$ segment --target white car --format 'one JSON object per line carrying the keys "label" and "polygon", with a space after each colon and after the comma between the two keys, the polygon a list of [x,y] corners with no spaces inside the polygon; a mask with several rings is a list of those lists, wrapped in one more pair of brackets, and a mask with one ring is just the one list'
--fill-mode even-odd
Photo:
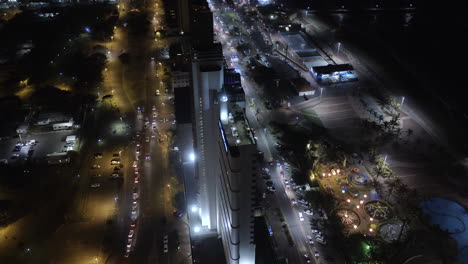
{"label": "white car", "polygon": [[311,210],[307,209],[306,210],[305,208],[304,213],[310,216],[314,215],[313,214],[313,212]]}
{"label": "white car", "polygon": [[96,188],[100,187],[100,183],[92,183],[91,186],[92,188]]}
{"label": "white car", "polygon": [[317,236],[316,239],[316,241],[324,245],[328,244],[326,243],[328,242],[324,239],[325,238],[321,236]]}
{"label": "white car", "polygon": [[314,243],[313,238],[312,240],[312,236],[308,235],[307,234],[307,238],[310,245],[313,245]]}
{"label": "white car", "polygon": [[300,212],[298,213],[300,221],[304,221],[303,215],[302,212]]}
{"label": "white car", "polygon": [[164,253],[168,253],[168,244],[164,244]]}

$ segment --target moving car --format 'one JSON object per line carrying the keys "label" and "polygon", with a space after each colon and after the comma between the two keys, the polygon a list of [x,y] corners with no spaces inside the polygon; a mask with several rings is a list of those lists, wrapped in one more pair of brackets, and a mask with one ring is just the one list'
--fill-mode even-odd
{"label": "moving car", "polygon": [[100,165],[98,165],[94,164],[92,167],[92,169],[99,169],[100,167]]}
{"label": "moving car", "polygon": [[92,188],[96,188],[100,187],[100,183],[92,183],[91,186]]}

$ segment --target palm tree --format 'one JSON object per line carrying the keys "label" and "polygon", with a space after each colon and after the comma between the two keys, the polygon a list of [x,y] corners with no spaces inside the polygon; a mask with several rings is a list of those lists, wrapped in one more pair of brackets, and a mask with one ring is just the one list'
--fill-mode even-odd
{"label": "palm tree", "polygon": [[398,138],[399,137],[400,137],[402,130],[400,127],[397,127],[395,130],[395,132]]}
{"label": "palm tree", "polygon": [[383,123],[383,127],[386,129],[388,129],[390,125],[390,122],[388,121],[384,121]]}
{"label": "palm tree", "polygon": [[406,132],[408,137],[412,135],[414,131],[412,129],[408,129]]}
{"label": "palm tree", "polygon": [[383,122],[384,118],[383,115],[379,115],[378,118],[379,122]]}

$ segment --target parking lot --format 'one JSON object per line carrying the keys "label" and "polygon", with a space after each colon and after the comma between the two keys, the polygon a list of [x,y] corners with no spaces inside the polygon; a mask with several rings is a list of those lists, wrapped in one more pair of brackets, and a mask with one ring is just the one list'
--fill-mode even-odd
{"label": "parking lot", "polygon": [[38,133],[22,136],[22,142],[28,142],[31,140],[35,140],[36,144],[32,145],[19,146],[19,151],[13,151],[16,145],[20,142],[20,138],[13,138],[0,141],[0,160],[4,163],[10,164],[18,163],[22,163],[28,160],[36,162],[45,161],[47,154],[58,152],[66,152],[67,148],[65,140],[67,136],[76,134],[76,130],[65,130],[61,131],[55,131]]}

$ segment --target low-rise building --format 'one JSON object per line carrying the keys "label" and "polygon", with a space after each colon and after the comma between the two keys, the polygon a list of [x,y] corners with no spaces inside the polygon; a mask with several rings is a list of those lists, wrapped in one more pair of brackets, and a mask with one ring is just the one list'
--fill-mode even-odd
{"label": "low-rise building", "polygon": [[52,125],[54,131],[55,130],[63,130],[72,129],[74,124],[74,122],[73,117],[66,122],[56,123]]}
{"label": "low-rise building", "polygon": [[315,79],[321,82],[343,82],[348,81],[357,80],[357,76],[352,65],[348,64],[340,64],[336,65],[331,65],[312,67],[311,71]]}
{"label": "low-rise building", "polygon": [[312,87],[308,81],[303,78],[299,78],[291,81],[292,86],[294,87],[296,91],[298,96],[310,96],[315,95],[315,93],[316,89]]}

